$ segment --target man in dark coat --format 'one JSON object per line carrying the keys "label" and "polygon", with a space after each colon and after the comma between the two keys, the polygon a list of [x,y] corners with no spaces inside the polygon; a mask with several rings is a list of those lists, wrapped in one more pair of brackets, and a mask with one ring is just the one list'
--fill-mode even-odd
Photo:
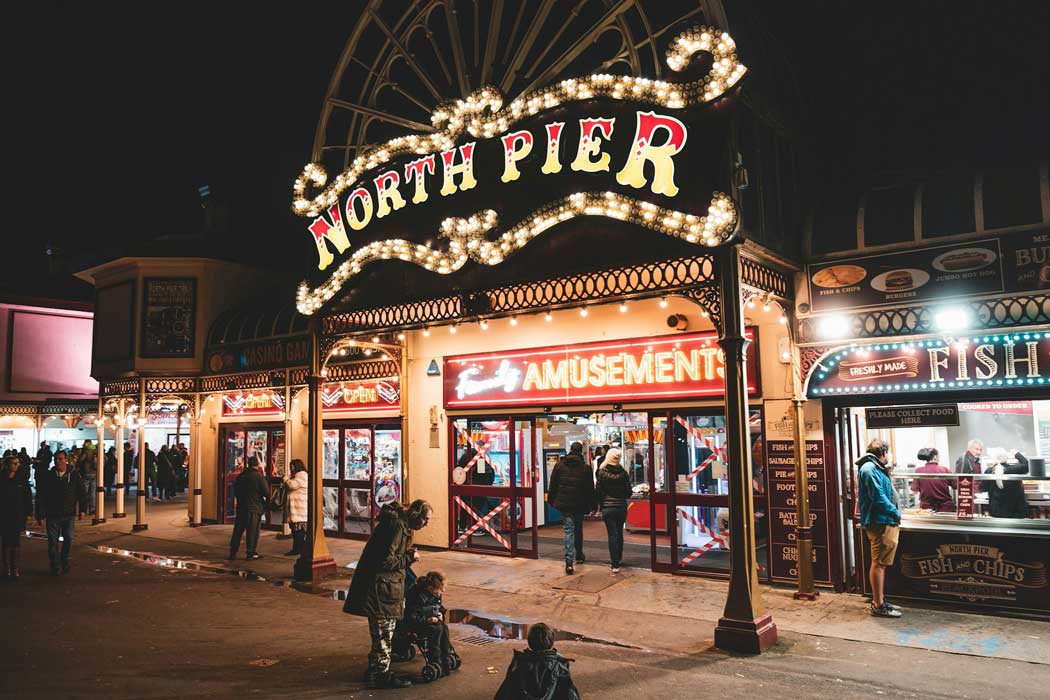
{"label": "man in dark coat", "polygon": [[125,489],[130,489],[131,485],[129,481],[130,470],[135,463],[135,453],[131,446],[131,442],[125,441],[124,447],[123,473],[117,476],[117,480],[118,484],[123,484]]}
{"label": "man in dark coat", "polygon": [[966,452],[956,460],[955,471],[961,474],[982,474],[981,462],[981,458],[983,451],[983,443],[979,440],[975,439],[971,439],[968,443]]}
{"label": "man in dark coat", "polygon": [[174,490],[172,485],[173,475],[173,468],[171,458],[171,451],[167,445],[162,445],[157,455],[156,461],[157,469],[157,489],[162,500],[166,500],[174,497]]}
{"label": "man in dark coat", "polygon": [[144,443],[146,482],[146,493],[149,494],[153,501],[159,501],[159,490],[157,482],[157,467],[156,454],[150,448],[148,443]]}
{"label": "man in dark coat", "polygon": [[40,448],[37,453],[34,462],[34,487],[39,490],[46,474],[51,467],[52,459],[52,452],[46,441],[41,443]]}
{"label": "man in dark coat", "polygon": [[585,516],[595,508],[594,478],[591,468],[583,459],[583,447],[581,442],[572,442],[568,456],[564,456],[556,465],[552,471],[548,488],[548,496],[550,504],[562,513],[563,517],[565,560],[565,574],[574,574],[574,550],[576,563],[583,563],[585,559],[583,545],[583,525]]}
{"label": "man in dark coat", "polygon": [[269,486],[259,467],[260,463],[258,457],[254,455],[248,458],[247,466],[238,476],[234,484],[234,493],[236,500],[236,517],[230,544],[230,560],[235,559],[243,535],[247,532],[246,548],[248,561],[261,558],[257,551],[262,516],[266,509],[266,505],[269,499]]}
{"label": "man in dark coat", "polygon": [[[999,518],[1028,518],[1028,506],[1022,480],[982,480],[980,484],[981,490],[987,492],[989,497],[988,509],[991,516]],[[996,474],[1019,475],[1029,473],[1028,459],[1015,449],[1011,451],[1002,451],[995,455],[995,464],[985,469],[985,474]],[[1007,461],[1012,454],[1017,463],[1011,465]]]}
{"label": "man in dark coat", "polygon": [[[79,474],[69,468],[65,451],[60,450],[54,454],[55,467],[46,474],[38,486],[36,505],[36,523],[41,524],[46,517],[46,525],[51,575],[58,575],[60,563],[63,573],[69,573],[70,569],[69,557],[74,535],[74,523],[78,501],[83,489],[83,485]],[[60,536],[63,540],[60,555],[58,546]]]}
{"label": "man in dark coat", "polygon": [[411,685],[410,680],[391,674],[390,669],[394,633],[397,622],[404,616],[406,569],[419,560],[419,553],[410,546],[413,531],[426,527],[433,509],[426,501],[416,500],[406,509],[397,501],[386,504],[380,511],[375,528],[361,555],[354,573],[343,610],[347,613],[368,618],[372,644],[365,680],[373,688],[399,688]]}

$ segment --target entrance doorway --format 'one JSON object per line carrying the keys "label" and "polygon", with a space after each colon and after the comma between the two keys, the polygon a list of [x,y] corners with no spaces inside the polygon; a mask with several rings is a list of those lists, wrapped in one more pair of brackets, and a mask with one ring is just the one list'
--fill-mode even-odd
{"label": "entrance doorway", "polygon": [[374,528],[375,519],[384,504],[401,499],[403,479],[402,462],[401,426],[399,422],[385,423],[347,421],[325,423],[322,436],[323,454],[323,508],[324,528],[328,534],[366,540]]}
{"label": "entrance doorway", "polygon": [[537,557],[537,496],[542,497],[542,483],[537,478],[539,473],[535,437],[536,428],[532,419],[497,416],[484,418],[457,418],[449,423],[452,432],[449,479],[450,547],[455,549],[507,556]]}
{"label": "entrance doorway", "polygon": [[[270,485],[271,495],[275,487],[280,484],[280,474],[285,460],[285,432],[282,424],[264,424],[257,423],[240,425],[228,424],[223,426],[220,437],[222,467],[220,471],[222,483],[219,492],[221,499],[218,510],[221,522],[232,522],[235,516],[234,482],[252,456],[258,457],[261,467]],[[284,522],[282,512],[269,511],[264,520],[266,525],[280,525]]]}
{"label": "entrance doorway", "polygon": [[[450,457],[450,541],[452,548],[509,556],[535,556],[558,560],[564,559],[562,515],[547,500],[551,472],[575,441],[582,443],[586,461],[595,473],[609,448],[621,449],[621,464],[628,473],[633,490],[625,527],[622,565],[664,571],[729,576],[729,498],[725,447],[726,424],[718,406],[708,409],[594,413],[555,413],[529,417],[499,416],[455,419],[452,423],[454,452]],[[756,408],[751,413],[749,446],[752,452],[756,542],[761,578],[768,579],[768,506],[765,484],[761,410]],[[588,563],[605,563],[609,561],[607,531],[599,515],[593,515],[584,523],[584,549]]]}

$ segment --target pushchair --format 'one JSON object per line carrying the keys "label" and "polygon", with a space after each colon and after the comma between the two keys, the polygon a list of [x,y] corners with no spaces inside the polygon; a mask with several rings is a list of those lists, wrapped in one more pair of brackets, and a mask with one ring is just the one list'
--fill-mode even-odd
{"label": "pushchair", "polygon": [[[406,618],[398,621],[395,631],[392,650],[393,662],[402,663],[413,660],[418,652],[427,661],[421,672],[422,681],[429,683],[442,677],[444,673],[439,659],[434,658],[428,653],[429,647],[428,641],[425,636],[421,636],[413,629],[413,625]],[[451,670],[456,670],[461,667],[462,662],[460,657],[450,642],[449,649],[449,664]],[[409,567],[406,571],[406,596],[416,580],[416,576]]]}

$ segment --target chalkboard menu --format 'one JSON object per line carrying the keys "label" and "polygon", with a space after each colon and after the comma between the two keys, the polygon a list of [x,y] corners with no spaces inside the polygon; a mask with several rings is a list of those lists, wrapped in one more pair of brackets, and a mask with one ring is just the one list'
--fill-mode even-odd
{"label": "chalkboard menu", "polygon": [[[797,523],[794,442],[789,440],[768,440],[766,444],[767,474],[769,499],[771,555],[771,576],[772,580],[796,581],[798,554],[796,527]],[[829,531],[827,483],[823,441],[818,440],[806,440],[806,463],[808,484],[810,520],[813,540],[812,553],[814,581],[831,584],[829,553]]]}

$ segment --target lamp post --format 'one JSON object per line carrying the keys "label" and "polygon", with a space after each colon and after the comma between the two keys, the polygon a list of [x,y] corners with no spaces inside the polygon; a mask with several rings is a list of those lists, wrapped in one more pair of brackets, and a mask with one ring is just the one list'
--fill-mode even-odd
{"label": "lamp post", "polygon": [[758,579],[752,487],[752,467],[749,436],[749,416],[746,367],[746,350],[750,341],[745,337],[740,276],[740,242],[734,242],[717,250],[722,324],[719,343],[725,355],[725,396],[729,491],[730,547],[730,580],[725,610],[715,629],[715,646],[730,651],[758,654],[777,642],[778,633],[771,616],[765,611]]}
{"label": "lamp post", "polygon": [[323,458],[322,393],[324,381],[320,342],[319,319],[315,316],[310,321],[311,353],[310,371],[307,379],[308,385],[308,527],[309,539],[294,566],[295,579],[306,581],[317,580],[336,571],[336,565],[328,549],[324,532]]}

